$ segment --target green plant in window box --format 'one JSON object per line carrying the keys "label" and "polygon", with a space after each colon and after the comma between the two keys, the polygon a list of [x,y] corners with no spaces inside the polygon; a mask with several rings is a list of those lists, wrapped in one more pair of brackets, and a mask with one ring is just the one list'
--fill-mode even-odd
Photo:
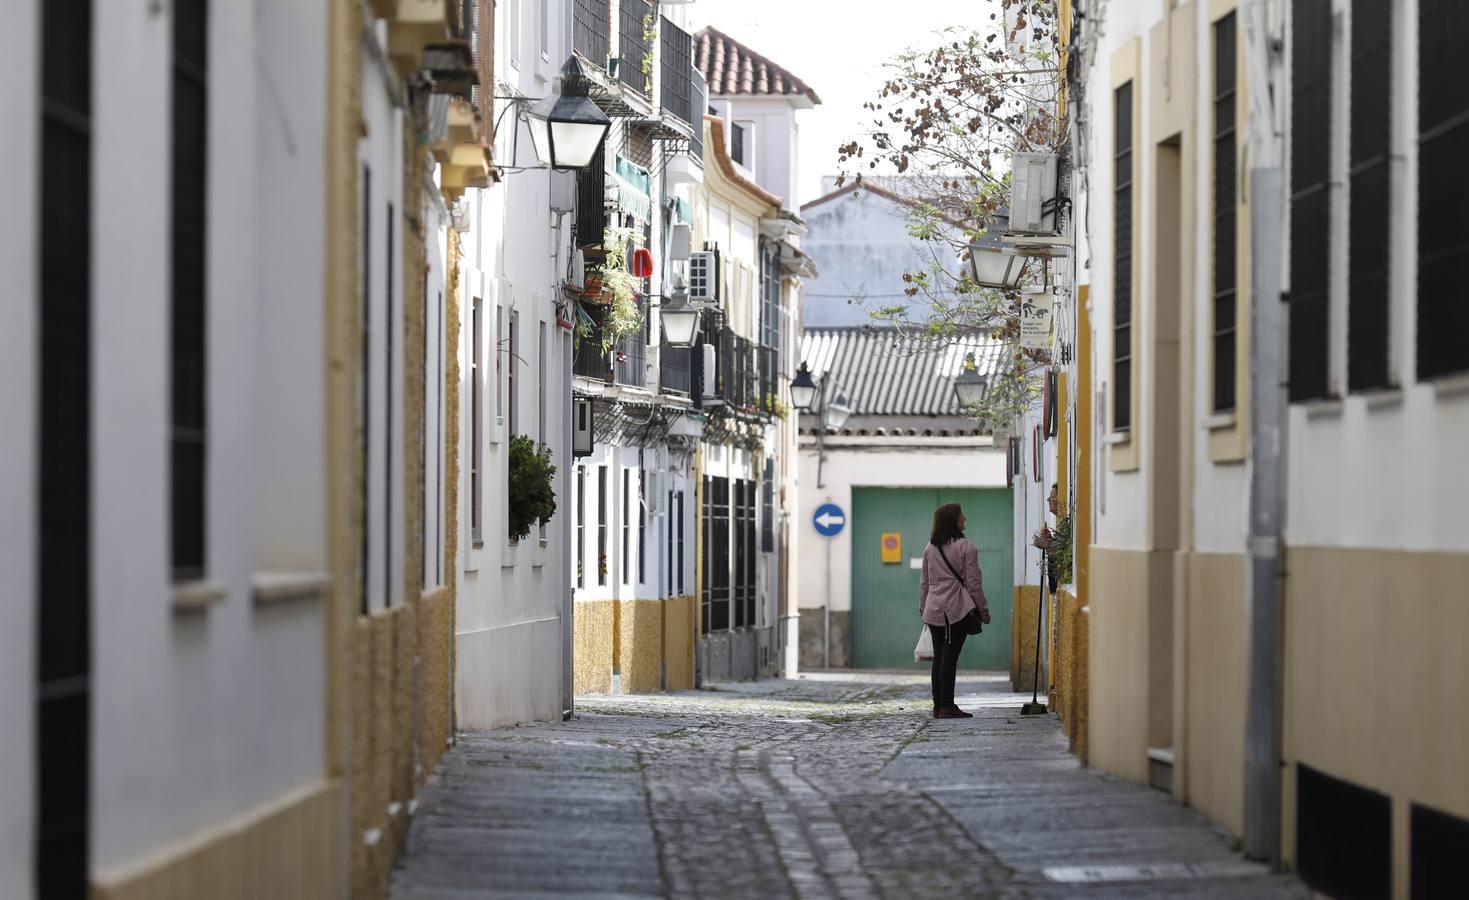
{"label": "green plant in window box", "polygon": [[643,18],[643,37],[648,49],[644,54],[641,61],[641,71],[644,76],[644,93],[651,93],[652,80],[653,50],[657,35],[655,27],[656,20],[654,14],[650,12]]}
{"label": "green plant in window box", "polygon": [[760,407],[763,411],[782,421],[786,420],[789,414],[789,408],[774,394],[766,394],[762,399]]}
{"label": "green plant in window box", "polygon": [[537,447],[536,442],[526,435],[514,435],[511,440],[509,460],[508,495],[509,535],[511,539],[518,540],[529,536],[535,524],[549,522],[557,510],[553,480],[557,469],[551,464],[552,452],[549,447]]}

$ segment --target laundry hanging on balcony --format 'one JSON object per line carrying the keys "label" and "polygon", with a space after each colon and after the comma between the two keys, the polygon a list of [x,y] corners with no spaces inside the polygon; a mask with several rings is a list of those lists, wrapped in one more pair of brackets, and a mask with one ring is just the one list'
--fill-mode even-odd
{"label": "laundry hanging on balcony", "polygon": [[621,156],[617,156],[615,177],[617,189],[618,205],[622,211],[645,223],[650,222],[652,217],[651,178],[647,171]]}

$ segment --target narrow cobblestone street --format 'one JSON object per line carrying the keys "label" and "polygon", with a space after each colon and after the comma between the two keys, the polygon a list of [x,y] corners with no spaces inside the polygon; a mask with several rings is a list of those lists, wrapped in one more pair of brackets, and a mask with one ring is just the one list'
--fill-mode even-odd
{"label": "narrow cobblestone street", "polygon": [[1157,791],[1120,782],[1077,765],[1054,717],[1022,718],[1004,675],[961,675],[959,704],[976,714],[973,720],[931,720],[925,676],[863,674],[716,686],[716,690],[645,696],[580,698],[575,719],[463,735],[423,794],[392,889],[396,900],[590,895],[628,897],[1140,897],[1279,898],[1307,896],[1296,882],[1241,859],[1218,829]]}

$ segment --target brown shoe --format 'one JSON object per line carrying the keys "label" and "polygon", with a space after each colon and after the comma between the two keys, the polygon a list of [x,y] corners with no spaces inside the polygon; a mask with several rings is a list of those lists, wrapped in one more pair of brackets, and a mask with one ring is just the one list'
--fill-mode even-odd
{"label": "brown shoe", "polygon": [[935,718],[945,719],[972,718],[972,714],[963,711],[956,706],[951,704],[941,708],[935,712]]}

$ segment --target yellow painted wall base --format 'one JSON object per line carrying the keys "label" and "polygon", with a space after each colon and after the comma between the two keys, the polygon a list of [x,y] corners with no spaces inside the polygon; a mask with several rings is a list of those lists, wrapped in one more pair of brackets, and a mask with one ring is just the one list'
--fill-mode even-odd
{"label": "yellow painted wall base", "polygon": [[680,597],[667,600],[605,600],[576,602],[574,612],[574,680],[576,693],[609,693],[613,688],[613,674],[618,674],[620,691],[628,693],[660,691],[666,687],[671,690],[693,688],[693,597]]}
{"label": "yellow painted wall base", "polygon": [[1051,693],[1052,703],[1051,710],[1058,715],[1070,740],[1072,750],[1084,764],[1087,760],[1085,742],[1085,725],[1088,690],[1087,679],[1086,651],[1088,616],[1081,611],[1082,604],[1073,593],[1063,590],[1058,595],[1057,610],[1060,619],[1055,654],[1050,675],[1052,683]]}
{"label": "yellow painted wall base", "polygon": [[1183,660],[1184,720],[1175,776],[1182,798],[1237,836],[1243,833],[1244,747],[1248,654],[1247,608],[1244,593],[1245,559],[1242,554],[1185,553],[1184,637]]}
{"label": "yellow painted wall base", "polygon": [[1036,654],[1036,629],[1037,605],[1041,591],[1037,585],[1020,585],[1013,589],[1011,633],[1011,677],[1012,691],[1029,691],[1033,690]]}
{"label": "yellow painted wall base", "polygon": [[310,900],[343,895],[343,797],[340,782],[320,783],[211,832],[128,873],[101,877],[92,892],[96,900],[192,900],[206,897],[215,900],[254,900],[262,897]]}
{"label": "yellow painted wall base", "polygon": [[1091,547],[1091,583],[1089,637],[1090,680],[1088,749],[1090,764],[1133,781],[1147,782],[1148,695],[1147,632],[1147,552]]}
{"label": "yellow painted wall base", "polygon": [[1469,657],[1463,646],[1469,626],[1465,587],[1469,582],[1469,554],[1307,547],[1290,547],[1286,558],[1290,574],[1285,624],[1285,729],[1284,850],[1287,859],[1294,859],[1295,803],[1295,762],[1304,763],[1333,776],[1388,794],[1392,798],[1394,898],[1410,896],[1409,807],[1415,801],[1459,817],[1469,817],[1469,716],[1463,713],[1469,692]]}

